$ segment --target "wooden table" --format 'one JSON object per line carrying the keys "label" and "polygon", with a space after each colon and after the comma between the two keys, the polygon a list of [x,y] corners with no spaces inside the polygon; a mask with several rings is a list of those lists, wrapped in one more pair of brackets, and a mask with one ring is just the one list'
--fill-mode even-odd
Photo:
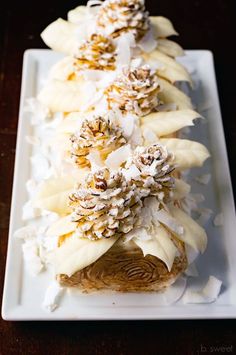
{"label": "wooden table", "polygon": [[[235,321],[218,321],[173,321],[107,322],[17,322],[9,322],[1,321],[0,330],[0,354],[6,355],[11,354],[109,354],[176,354],[227,353],[236,354]],[[65,18],[68,10],[78,5],[78,1],[69,0],[60,2],[55,0],[28,2],[24,0],[15,3],[5,0],[0,13],[0,59],[1,63],[0,82],[0,168],[0,226],[1,236],[0,240],[1,288],[3,283],[7,242],[10,205],[17,126],[23,52],[29,48],[45,48],[39,35],[45,26],[60,16]],[[153,15],[163,15],[170,18],[181,35],[178,40],[185,49],[210,49],[214,53],[219,91],[232,178],[235,182],[236,172],[233,168],[236,157],[236,135],[235,58],[231,54],[235,41],[233,37],[236,19],[233,0],[164,0],[160,1],[146,0],[147,7]]]}

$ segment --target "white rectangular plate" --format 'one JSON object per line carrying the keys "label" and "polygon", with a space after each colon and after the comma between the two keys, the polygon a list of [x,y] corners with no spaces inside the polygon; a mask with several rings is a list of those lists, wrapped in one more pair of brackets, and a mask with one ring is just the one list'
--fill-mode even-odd
{"label": "white rectangular plate", "polygon": [[[207,118],[199,122],[191,129],[190,138],[195,139],[207,145],[212,155],[203,168],[194,170],[190,179],[193,191],[204,194],[206,200],[203,204],[215,212],[206,226],[209,239],[207,251],[198,261],[199,277],[195,279],[189,279],[188,284],[192,287],[201,288],[207,280],[209,275],[214,275],[224,282],[221,293],[215,304],[185,305],[180,301],[172,306],[159,306],[155,294],[106,294],[80,295],[72,292],[63,297],[59,308],[49,315],[42,310],[41,306],[46,288],[50,281],[50,276],[46,271],[34,278],[28,275],[24,268],[20,241],[13,238],[13,234],[16,229],[22,226],[21,213],[22,206],[27,199],[25,184],[30,174],[30,148],[24,137],[32,133],[32,127],[24,112],[23,107],[26,99],[36,95],[47,75],[49,68],[62,56],[49,50],[27,50],[24,57],[19,121],[15,167],[7,261],[3,300],[2,315],[5,320],[94,320],[117,319],[176,319],[219,318],[236,318],[236,288],[235,284],[236,274],[236,246],[235,233],[236,229],[234,205],[225,142],[221,117],[212,55],[209,51],[199,50],[186,51],[186,56],[180,60],[192,73],[195,85],[195,89],[191,94],[198,111]],[[209,185],[201,185],[194,180],[194,176],[211,172],[212,178]],[[222,227],[215,227],[213,223],[214,215],[223,211],[224,221]]]}

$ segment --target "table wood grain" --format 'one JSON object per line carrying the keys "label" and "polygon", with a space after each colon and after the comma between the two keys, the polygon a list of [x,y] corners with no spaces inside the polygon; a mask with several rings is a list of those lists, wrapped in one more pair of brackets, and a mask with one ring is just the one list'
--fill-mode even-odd
{"label": "table wood grain", "polygon": [[[236,354],[235,320],[192,321],[86,322],[8,322],[1,320],[0,327],[0,355],[17,354],[99,354],[103,355],[124,354],[198,354],[227,353]],[[29,48],[46,48],[38,35],[49,23],[59,17],[65,17],[68,10],[84,2],[68,0],[59,2],[55,0],[31,2],[23,0],[15,3],[6,0],[1,4],[0,17],[0,267],[1,295],[3,286],[9,219],[17,126],[23,52]],[[160,1],[146,0],[147,7],[151,14],[167,16],[171,19],[180,34],[178,41],[185,49],[208,49],[213,51],[216,67],[216,72],[232,179],[235,188],[236,168],[235,170],[236,152],[235,58],[233,54],[236,16],[233,0],[165,0]]]}

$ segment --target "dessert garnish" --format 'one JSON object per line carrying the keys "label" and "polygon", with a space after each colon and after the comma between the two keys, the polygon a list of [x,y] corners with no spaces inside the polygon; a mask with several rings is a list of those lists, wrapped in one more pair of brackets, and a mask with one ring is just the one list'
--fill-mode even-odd
{"label": "dessert garnish", "polygon": [[150,195],[155,196],[157,194],[160,200],[162,195],[166,202],[169,197],[169,193],[171,189],[174,185],[174,178],[170,175],[174,170],[173,164],[171,164],[172,156],[167,150],[166,147],[156,143],[148,147],[141,146],[136,148],[132,156],[128,161],[125,168],[133,166],[134,165],[139,169],[141,178],[136,181],[137,186],[150,189]]}
{"label": "dessert garnish", "polygon": [[84,41],[78,49],[77,53],[75,55],[76,59],[74,63],[75,69],[80,70],[84,70],[88,69],[95,70],[103,70],[107,71],[116,69],[115,62],[116,56],[115,52],[116,48],[110,39],[100,34],[92,34],[88,40]]}
{"label": "dessert garnish", "polygon": [[[127,167],[113,171],[106,167],[88,175],[85,183],[79,185],[77,189],[69,196],[70,202],[69,204],[73,211],[72,216],[72,220],[77,223],[77,230],[78,236],[88,238],[92,240],[103,238],[108,238],[115,235],[119,236],[130,232],[133,228],[143,206],[143,202],[146,197],[155,196],[159,199],[161,203],[169,198],[169,193],[174,186],[174,179],[170,175],[174,168],[168,164],[171,157],[163,147],[158,144],[155,144],[146,148],[137,147],[133,155],[127,163]],[[130,169],[129,176],[127,179],[128,169]],[[134,173],[132,178],[132,170]]]}
{"label": "dessert garnish", "polygon": [[118,148],[127,143],[125,138],[124,138],[122,129],[112,123],[109,118],[105,118],[100,116],[97,116],[90,120],[86,119],[85,118],[79,131],[71,136],[72,147],[71,151],[71,155],[74,162],[81,168],[86,167],[90,167],[90,162],[88,158],[89,153],[94,151],[99,152],[101,159],[105,160],[108,155],[114,150]]}
{"label": "dessert garnish", "polygon": [[[39,273],[48,263],[53,265],[57,281],[62,285],[69,287],[76,286],[86,292],[108,288],[114,291],[158,291],[167,288],[184,272],[189,262],[191,268],[197,255],[205,250],[207,241],[206,233],[191,217],[190,186],[181,180],[181,170],[202,165],[209,156],[207,149],[200,143],[178,138],[177,132],[184,127],[190,126],[198,114],[193,112],[190,98],[173,84],[180,81],[192,81],[184,67],[175,60],[176,56],[184,54],[180,46],[165,38],[176,33],[170,21],[162,16],[150,17],[145,9],[144,0],[93,0],[88,2],[88,7],[81,6],[70,12],[67,21],[59,19],[47,27],[41,37],[50,48],[68,55],[53,67],[48,83],[37,97],[53,118],[60,112],[63,123],[55,120],[50,129],[47,122],[45,130],[46,142],[42,138],[42,156],[47,155],[48,180],[44,174],[35,180],[41,183],[37,187],[37,198],[31,196],[25,206],[34,212],[27,219],[36,219],[36,225],[29,229],[24,228],[18,233],[25,241],[23,248],[25,261],[34,273]],[[43,307],[51,311],[55,309],[55,298],[62,289],[55,281],[48,289]],[[219,292],[221,284],[211,279],[216,290],[213,299],[207,297],[211,302]],[[48,144],[47,138],[55,128],[58,136]],[[194,294],[200,301],[205,300],[206,286],[203,293]],[[59,151],[62,146],[62,154],[55,154],[52,145]],[[68,163],[68,151],[75,164]],[[34,179],[36,169],[40,164],[32,165]],[[43,230],[37,227],[42,216]],[[38,161],[37,152],[30,160]]]}
{"label": "dessert garnish", "polygon": [[97,16],[97,27],[102,29],[104,33],[111,36],[115,38],[119,36],[123,33],[131,32],[135,36],[136,40],[139,40],[146,34],[150,27],[149,13],[145,9],[144,0],[105,0],[102,4],[98,11]]}
{"label": "dessert garnish", "polygon": [[138,115],[139,116],[144,116],[155,110],[160,102],[159,101],[158,94],[160,90],[160,85],[156,74],[147,64],[142,66],[133,68],[124,68],[122,72],[108,88],[105,93],[107,97],[108,104],[110,108],[118,108],[124,112],[130,112]]}

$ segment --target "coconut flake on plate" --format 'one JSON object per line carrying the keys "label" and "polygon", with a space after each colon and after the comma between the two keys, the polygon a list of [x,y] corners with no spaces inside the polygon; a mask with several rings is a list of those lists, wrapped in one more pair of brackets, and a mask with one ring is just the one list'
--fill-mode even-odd
{"label": "coconut flake on plate", "polygon": [[203,226],[208,222],[211,217],[211,216],[213,212],[211,209],[207,208],[199,208],[195,211],[199,214],[199,216],[196,220],[197,223]]}
{"label": "coconut flake on plate", "polygon": [[33,146],[39,146],[40,144],[40,140],[39,138],[35,136],[28,135],[24,138],[26,138],[27,143]]}
{"label": "coconut flake on plate", "polygon": [[25,264],[26,268],[30,275],[35,276],[41,272],[44,267],[44,264],[40,254],[41,245],[38,237],[41,232],[46,227],[37,228],[36,225],[28,225],[26,226],[21,228],[15,231],[14,236],[16,238],[23,240],[24,242],[22,245],[23,257]]}
{"label": "coconut flake on plate", "polygon": [[174,186],[174,187],[172,191],[172,200],[181,200],[185,198],[189,194],[191,190],[191,186],[184,181],[185,180],[179,179],[175,179]]}
{"label": "coconut flake on plate", "polygon": [[109,154],[105,162],[105,165],[112,170],[117,170],[120,168],[121,164],[127,161],[130,157],[132,153],[131,148],[129,144],[122,146],[116,150]]}
{"label": "coconut flake on plate", "polygon": [[192,211],[195,211],[199,209],[198,204],[206,200],[203,194],[197,193],[189,193],[182,202],[182,207],[184,211],[190,215]]}
{"label": "coconut flake on plate", "polygon": [[39,255],[39,247],[36,239],[35,239],[29,238],[31,239],[26,239],[23,245],[22,244],[23,256],[27,271],[33,276],[35,276],[41,272],[44,266]]}
{"label": "coconut flake on plate", "polygon": [[35,238],[36,234],[36,227],[32,225],[28,225],[23,227],[22,227],[18,229],[14,232],[14,238],[22,239],[25,240]]}
{"label": "coconut flake on plate", "polygon": [[50,168],[48,159],[42,154],[41,153],[37,153],[30,158],[32,167],[32,176],[36,181],[40,181],[43,179],[48,177],[49,171]]}
{"label": "coconut flake on plate", "polygon": [[49,312],[53,312],[58,306],[59,301],[59,297],[61,296],[64,289],[64,288],[60,286],[58,282],[55,279],[48,287],[45,293],[44,299],[42,304],[42,308],[46,311]]}
{"label": "coconut flake on plate", "polygon": [[42,245],[45,250],[45,252],[46,254],[52,251],[56,250],[56,249],[58,246],[58,236],[53,236],[47,237],[45,234],[45,236],[42,240]]}
{"label": "coconut flake on plate", "polygon": [[223,213],[220,213],[216,215],[213,221],[214,226],[219,227],[217,226],[222,226],[223,224]]}
{"label": "coconut flake on plate", "polygon": [[56,212],[46,211],[45,217],[46,215],[46,221],[48,225],[53,223],[57,221],[60,217]]}
{"label": "coconut flake on plate", "polygon": [[195,179],[198,183],[205,185],[206,185],[210,182],[211,178],[211,174],[204,174],[202,175],[196,176]]}
{"label": "coconut flake on plate", "polygon": [[222,281],[213,276],[210,276],[206,284],[202,290],[196,291],[189,289],[187,289],[183,297],[183,302],[186,304],[190,303],[192,304],[197,303],[201,304],[202,303],[211,303],[215,302],[218,297],[219,296],[222,284]]}
{"label": "coconut flake on plate", "polygon": [[37,184],[35,180],[33,179],[28,179],[26,183],[26,189],[28,194],[30,198],[33,198],[35,195],[37,188]]}
{"label": "coconut flake on plate", "polygon": [[187,284],[186,277],[181,276],[183,277],[179,277],[175,282],[175,283],[168,287],[163,294],[164,301],[166,305],[170,305],[175,303],[181,298],[185,291],[186,287],[186,282]]}
{"label": "coconut flake on plate", "polygon": [[50,111],[47,107],[43,106],[36,98],[28,98],[25,103],[24,110],[24,112],[30,113],[31,115],[30,117],[32,126],[33,125],[37,125],[40,124],[45,121],[45,119],[51,116]]}
{"label": "coconut flake on plate", "polygon": [[33,203],[32,200],[28,200],[23,206],[22,211],[22,219],[23,221],[27,221],[41,216],[42,210],[38,208],[33,207]]}

